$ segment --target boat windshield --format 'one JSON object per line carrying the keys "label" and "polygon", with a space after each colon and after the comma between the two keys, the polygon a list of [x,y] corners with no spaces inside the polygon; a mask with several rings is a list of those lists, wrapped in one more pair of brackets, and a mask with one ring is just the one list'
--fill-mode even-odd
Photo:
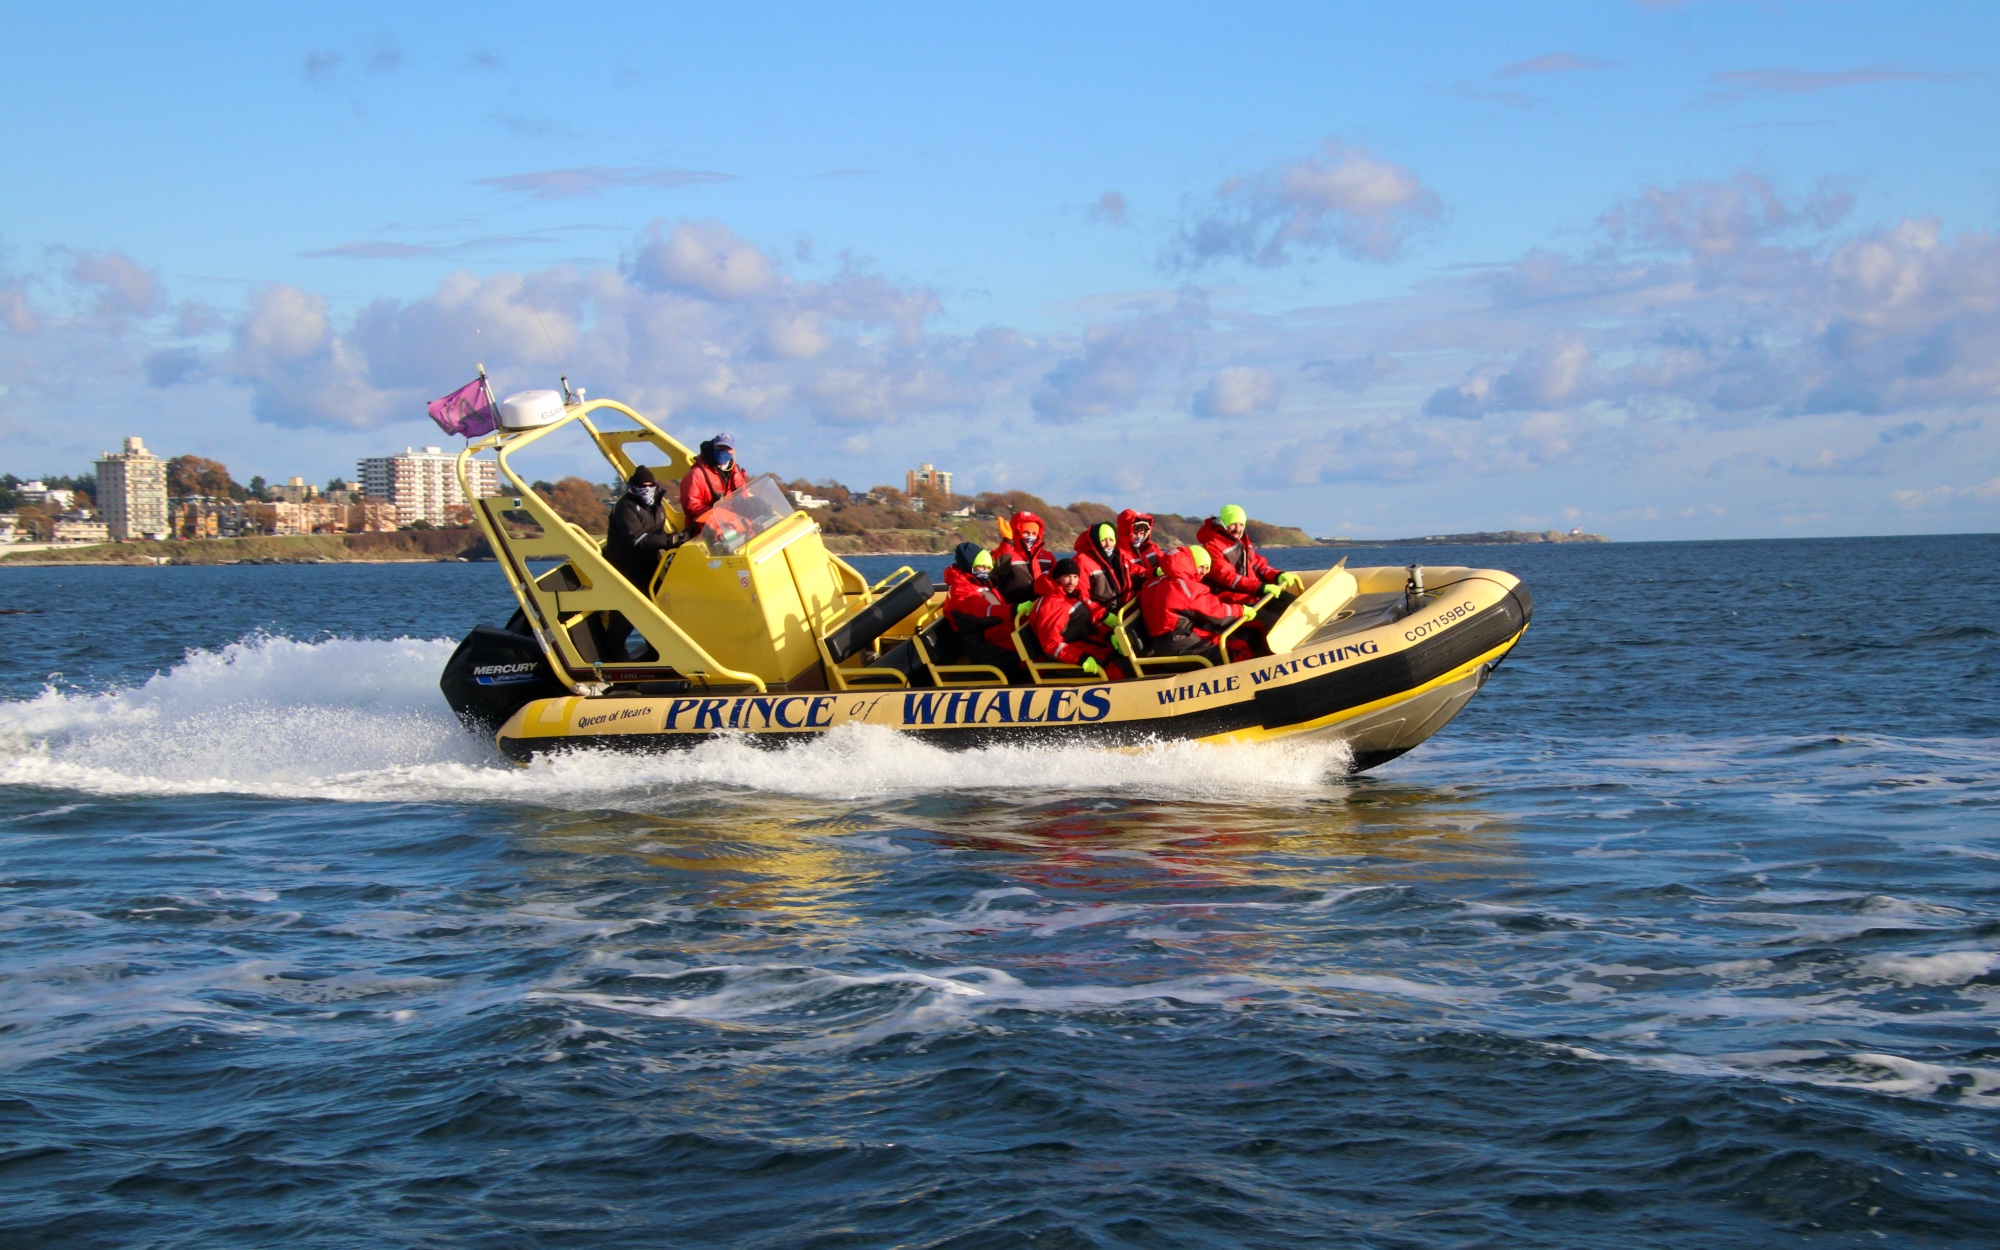
{"label": "boat windshield", "polygon": [[735,554],[753,538],[771,528],[796,511],[775,475],[766,474],[718,500],[705,518],[700,537],[714,553]]}

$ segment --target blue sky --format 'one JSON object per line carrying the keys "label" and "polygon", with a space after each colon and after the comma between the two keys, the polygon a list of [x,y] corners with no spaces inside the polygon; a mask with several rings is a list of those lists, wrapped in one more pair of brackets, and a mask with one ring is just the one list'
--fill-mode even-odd
{"label": "blue sky", "polygon": [[10,6],[13,73],[0,118],[10,169],[0,200],[0,468],[76,472],[123,434],[225,460],[239,477],[349,474],[355,456],[440,441],[421,409],[485,361],[503,390],[551,384],[554,372],[656,414],[689,439],[729,427],[751,467],[868,486],[922,459],[955,469],[963,484],[1205,513],[1227,500],[1322,533],[1360,535],[1579,524],[1623,539],[1986,530],[2000,520],[2000,171],[1991,142],[2000,13],[1989,5],[1745,4],[578,7]]}

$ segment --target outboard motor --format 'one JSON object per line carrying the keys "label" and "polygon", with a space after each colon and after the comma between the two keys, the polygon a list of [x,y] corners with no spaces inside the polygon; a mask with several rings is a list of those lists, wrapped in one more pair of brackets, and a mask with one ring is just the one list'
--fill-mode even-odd
{"label": "outboard motor", "polygon": [[463,639],[443,670],[439,688],[466,730],[492,736],[518,708],[535,699],[564,696],[573,692],[555,676],[519,610],[505,630],[481,624]]}
{"label": "outboard motor", "polygon": [[1404,612],[1413,612],[1421,608],[1424,591],[1422,566],[1416,564],[1406,565],[1408,578],[1404,592]]}

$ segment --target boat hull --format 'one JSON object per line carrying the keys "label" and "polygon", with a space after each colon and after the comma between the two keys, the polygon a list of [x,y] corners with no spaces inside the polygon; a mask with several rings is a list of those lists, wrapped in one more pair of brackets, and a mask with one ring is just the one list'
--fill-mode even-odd
{"label": "boat hull", "polygon": [[1380,764],[1421,743],[1460,711],[1522,636],[1533,611],[1528,591],[1509,573],[1464,569],[1460,578],[1417,610],[1362,630],[1325,630],[1289,652],[1170,676],[1082,686],[1029,686],[800,693],[567,696],[532,700],[508,718],[495,737],[501,752],[517,760],[575,749],[652,752],[686,748],[726,735],[779,746],[850,724],[878,725],[948,749],[1034,743],[1132,747],[1173,740],[1248,742],[1304,736],[1342,741],[1350,747],[1356,772]]}

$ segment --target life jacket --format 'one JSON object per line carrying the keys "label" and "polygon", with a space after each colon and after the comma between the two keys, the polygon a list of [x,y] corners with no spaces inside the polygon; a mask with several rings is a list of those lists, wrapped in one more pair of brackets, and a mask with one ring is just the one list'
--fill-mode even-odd
{"label": "life jacket", "polygon": [[747,474],[739,462],[734,461],[726,472],[714,466],[703,453],[680,481],[680,500],[686,524],[692,526],[701,524],[718,499],[748,484]]}
{"label": "life jacket", "polygon": [[1143,545],[1134,546],[1133,525],[1142,519],[1150,526],[1154,524],[1153,515],[1126,508],[1116,517],[1117,549],[1126,570],[1129,585],[1135,588],[1143,586],[1148,578],[1157,571],[1165,554],[1150,535]]}
{"label": "life jacket", "polygon": [[1193,632],[1211,639],[1243,613],[1242,605],[1225,603],[1217,597],[1203,581],[1191,555],[1185,547],[1166,555],[1161,575],[1150,580],[1141,592],[1142,615],[1148,635],[1156,638]]}
{"label": "life jacket", "polygon": [[960,636],[973,635],[990,644],[1012,650],[1011,638],[1013,614],[1010,606],[990,582],[984,584],[953,566],[943,571],[947,594],[943,609],[949,621]]}
{"label": "life jacket", "polygon": [[1205,580],[1220,592],[1257,596],[1265,584],[1276,582],[1280,574],[1257,550],[1246,534],[1242,540],[1232,539],[1221,527],[1216,518],[1205,519],[1196,538],[1211,554],[1211,568]]}
{"label": "life jacket", "polygon": [[1079,571],[1086,594],[1108,611],[1115,611],[1134,598],[1136,593],[1130,571],[1117,549],[1115,537],[1113,551],[1107,554],[1100,549],[1093,535],[1096,525],[1091,525],[1079,536],[1074,546]]}
{"label": "life jacket", "polygon": [[[1021,603],[1034,596],[1035,581],[1052,570],[1055,558],[1045,545],[1046,527],[1040,518],[1032,512],[1020,511],[1010,518],[1010,537],[992,549],[994,564],[993,581],[1010,603]],[[1021,536],[1025,524],[1036,530],[1036,539],[1032,546],[1025,544]]]}
{"label": "life jacket", "polygon": [[1108,655],[1099,639],[1099,624],[1104,616],[1104,609],[1086,594],[1067,594],[1053,578],[1045,575],[1037,579],[1034,587],[1039,597],[1030,615],[1030,627],[1045,653],[1058,663],[1080,664],[1086,657]]}

